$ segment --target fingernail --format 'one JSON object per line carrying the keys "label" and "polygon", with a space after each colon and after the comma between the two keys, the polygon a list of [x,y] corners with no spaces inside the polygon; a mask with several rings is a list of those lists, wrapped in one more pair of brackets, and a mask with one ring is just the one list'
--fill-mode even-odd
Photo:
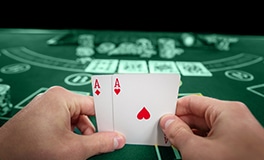
{"label": "fingernail", "polygon": [[121,135],[117,135],[119,136],[114,137],[114,147],[115,149],[119,149],[123,147],[124,145],[124,137]]}
{"label": "fingernail", "polygon": [[165,123],[165,127],[164,125],[165,129],[171,124],[171,123],[175,121],[175,119],[168,119]]}

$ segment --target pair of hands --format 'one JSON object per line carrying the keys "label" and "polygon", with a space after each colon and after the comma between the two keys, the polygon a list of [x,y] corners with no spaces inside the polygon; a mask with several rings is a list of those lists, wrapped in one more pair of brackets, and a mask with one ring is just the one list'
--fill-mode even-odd
{"label": "pair of hands", "polygon": [[[95,133],[95,129],[87,116],[91,116],[95,114],[92,97],[75,94],[61,87],[53,87],[44,93],[35,97],[30,103],[14,116],[0,128],[0,159],[18,159],[22,157],[29,159],[86,159],[94,155],[113,151],[122,148],[125,144],[125,137],[119,133],[115,132],[99,132]],[[207,97],[199,96],[186,96],[178,100],[176,115],[164,115],[160,120],[160,125],[172,144],[180,150],[183,159],[263,159],[264,157],[264,131],[262,127],[244,104],[237,102],[223,101]],[[75,134],[73,131],[74,127],[78,127],[82,135]]]}

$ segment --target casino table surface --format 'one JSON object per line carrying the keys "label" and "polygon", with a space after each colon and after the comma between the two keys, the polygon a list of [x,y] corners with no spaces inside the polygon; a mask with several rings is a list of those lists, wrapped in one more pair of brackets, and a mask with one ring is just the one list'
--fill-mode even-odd
{"label": "casino table surface", "polygon": [[[137,55],[127,54],[123,54],[112,55],[99,53],[95,50],[94,54],[90,56],[77,55],[76,50],[79,46],[78,39],[79,35],[88,34],[94,36],[94,48],[106,42],[111,42],[117,46],[122,43],[129,42],[135,44],[136,40],[143,38],[148,39],[153,45],[158,54],[158,38],[167,38],[178,40],[181,38],[182,33],[178,32],[155,32],[103,30],[67,29],[60,30],[44,29],[0,29],[0,84],[6,84],[10,86],[11,103],[14,105],[9,112],[0,116],[1,126],[21,109],[36,95],[43,92],[52,86],[59,85],[79,94],[92,95],[91,76],[97,74],[110,74],[119,73],[119,63],[108,68],[99,62],[110,64],[108,60],[116,60],[119,62],[125,60],[129,60],[133,62],[142,61],[147,64],[151,61],[174,62],[198,62],[204,66],[212,75],[186,75],[178,69],[182,83],[179,89],[179,97],[191,94],[199,94],[225,100],[240,101],[246,104],[260,123],[264,126],[264,64],[263,60],[264,52],[264,36],[259,35],[217,35],[219,36],[234,37],[239,40],[235,43],[231,43],[229,50],[219,50],[214,45],[198,43],[192,46],[185,46],[180,43],[176,43],[184,52],[173,57],[160,57],[159,54],[149,57],[141,57]],[[158,159],[156,148],[153,146],[127,144],[123,149],[113,152],[92,157],[89,159]],[[162,147],[158,147],[160,153],[161,159],[181,159],[171,147]],[[96,126],[95,117],[90,117],[93,122]],[[165,68],[158,68],[165,72],[169,70]],[[146,73],[150,73],[149,67]],[[204,33],[195,33],[197,35]],[[99,61],[106,60],[106,62]]]}

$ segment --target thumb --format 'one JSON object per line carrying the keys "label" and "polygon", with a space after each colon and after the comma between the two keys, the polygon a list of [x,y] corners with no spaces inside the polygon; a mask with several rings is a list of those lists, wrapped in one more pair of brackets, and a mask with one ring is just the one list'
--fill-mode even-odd
{"label": "thumb", "polygon": [[164,133],[168,138],[172,145],[179,149],[181,152],[184,147],[188,148],[192,148],[193,147],[189,145],[194,145],[195,143],[199,144],[201,142],[198,142],[198,137],[195,135],[193,133],[189,126],[178,117],[177,116],[168,114],[169,115],[164,115],[160,120],[160,125]]}
{"label": "thumb", "polygon": [[104,153],[111,152],[115,150],[120,149],[125,145],[125,138],[122,134],[115,132],[99,132],[86,136],[82,136],[82,140],[81,141],[84,147],[84,150],[86,157],[90,157],[99,154]]}

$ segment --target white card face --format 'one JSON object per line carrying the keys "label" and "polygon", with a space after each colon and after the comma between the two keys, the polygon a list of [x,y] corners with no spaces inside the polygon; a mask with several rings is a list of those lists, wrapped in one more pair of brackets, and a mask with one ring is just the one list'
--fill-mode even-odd
{"label": "white card face", "polygon": [[95,110],[95,114],[97,126],[98,131],[112,131],[114,130],[113,125],[113,116],[112,97],[112,86],[111,88],[112,80],[112,75],[98,75],[96,76],[92,76],[92,86],[94,101]]}
{"label": "white card face", "polygon": [[119,66],[118,69],[118,73],[148,73],[148,69],[147,62],[143,60],[120,60]]}
{"label": "white card face", "polygon": [[179,73],[179,72],[174,61],[157,61],[151,60],[148,62],[149,66],[150,73]]}
{"label": "white card face", "polygon": [[118,60],[116,59],[96,59],[92,60],[90,64],[89,64],[85,70],[85,72],[98,73],[115,73],[117,68],[118,62]]}
{"label": "white card face", "polygon": [[212,76],[212,73],[200,62],[191,62],[177,61],[176,63],[182,75],[187,76]]}
{"label": "white card face", "polygon": [[113,84],[113,95],[114,113],[114,129],[122,133],[126,136],[126,140],[128,144],[158,145],[165,146],[169,146],[170,144],[166,137],[159,126],[159,120],[163,115],[168,113],[175,114],[180,78],[178,74],[117,74],[113,76],[112,82]]}

